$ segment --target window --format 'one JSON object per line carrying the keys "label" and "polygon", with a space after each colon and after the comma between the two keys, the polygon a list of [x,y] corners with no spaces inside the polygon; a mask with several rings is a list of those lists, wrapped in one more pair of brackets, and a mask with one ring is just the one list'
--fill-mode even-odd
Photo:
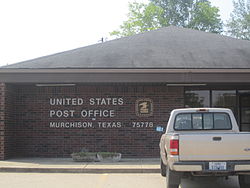
{"label": "window", "polygon": [[241,123],[249,124],[250,122],[250,95],[242,95],[240,98],[241,111],[240,116],[241,114]]}
{"label": "window", "polygon": [[213,90],[212,93],[212,107],[220,107],[227,108],[231,109],[234,113],[235,115],[236,113],[236,91],[234,90]]}
{"label": "window", "polygon": [[225,113],[211,113],[207,112],[209,113],[186,113],[178,114],[176,117],[174,125],[174,129],[177,130],[228,130],[232,128],[230,117]]}
{"label": "window", "polygon": [[[236,119],[238,119],[237,102],[237,94],[236,90],[213,90],[202,88],[201,90],[190,88],[186,88],[185,93],[184,102],[184,106],[187,108],[194,108],[207,107],[224,108],[228,108],[232,110],[234,114]],[[250,90],[239,90],[240,93],[246,93],[250,92]]]}
{"label": "window", "polygon": [[205,113],[207,114],[203,114],[203,117],[204,129],[213,129],[213,114],[209,113]]}
{"label": "window", "polygon": [[228,115],[223,113],[215,113],[214,116],[214,129],[231,129],[231,123]]}
{"label": "window", "polygon": [[209,90],[192,90],[190,91],[185,91],[185,107],[209,107],[210,105],[210,99]]}
{"label": "window", "polygon": [[189,129],[187,130],[192,129],[191,122],[191,114],[180,114],[176,116],[175,123],[175,129],[180,130]]}
{"label": "window", "polygon": [[193,119],[192,123],[193,125],[193,129],[202,129],[203,124],[202,121],[203,121],[202,114],[192,114],[192,119]]}

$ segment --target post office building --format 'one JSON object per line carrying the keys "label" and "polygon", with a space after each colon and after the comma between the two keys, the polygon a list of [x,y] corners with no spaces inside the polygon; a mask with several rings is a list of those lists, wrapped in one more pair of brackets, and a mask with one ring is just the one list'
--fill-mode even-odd
{"label": "post office building", "polygon": [[220,35],[170,26],[165,28],[149,32],[76,49],[6,66],[0,67],[0,160],[19,157],[69,157],[71,153],[85,149],[95,152],[103,151],[120,152],[125,157],[159,157],[159,140],[162,132],[166,127],[170,113],[173,109],[188,107],[223,107],[232,109],[236,117],[241,130],[250,131],[250,41],[239,40]]}

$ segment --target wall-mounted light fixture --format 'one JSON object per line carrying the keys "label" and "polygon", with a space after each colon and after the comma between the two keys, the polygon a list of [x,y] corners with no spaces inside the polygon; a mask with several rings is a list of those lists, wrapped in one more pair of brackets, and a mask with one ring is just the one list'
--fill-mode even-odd
{"label": "wall-mounted light fixture", "polygon": [[179,84],[167,84],[165,85],[171,87],[184,86],[205,86],[208,84],[202,83],[197,84],[199,83],[196,84],[189,84],[181,83]]}
{"label": "wall-mounted light fixture", "polygon": [[38,87],[63,87],[74,86],[77,84],[34,84]]}

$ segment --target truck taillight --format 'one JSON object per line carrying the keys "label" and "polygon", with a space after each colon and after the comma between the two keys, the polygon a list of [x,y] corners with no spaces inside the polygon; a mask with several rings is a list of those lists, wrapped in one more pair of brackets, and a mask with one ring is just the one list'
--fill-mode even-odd
{"label": "truck taillight", "polygon": [[179,155],[179,140],[173,139],[174,140],[170,140],[170,154],[173,155]]}

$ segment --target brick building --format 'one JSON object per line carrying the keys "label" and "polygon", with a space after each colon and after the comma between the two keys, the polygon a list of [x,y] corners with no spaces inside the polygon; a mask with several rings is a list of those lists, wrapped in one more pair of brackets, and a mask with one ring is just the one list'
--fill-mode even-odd
{"label": "brick building", "polygon": [[224,36],[171,26],[150,32],[77,49],[2,67],[0,73],[0,159],[5,159],[13,157],[68,157],[70,153],[79,151],[83,148],[93,151],[109,151],[120,152],[126,157],[154,157],[159,156],[158,142],[162,132],[156,131],[157,127],[166,127],[170,111],[175,108],[192,107],[224,107],[231,108],[235,114],[241,130],[250,131],[250,42],[230,38]]}

